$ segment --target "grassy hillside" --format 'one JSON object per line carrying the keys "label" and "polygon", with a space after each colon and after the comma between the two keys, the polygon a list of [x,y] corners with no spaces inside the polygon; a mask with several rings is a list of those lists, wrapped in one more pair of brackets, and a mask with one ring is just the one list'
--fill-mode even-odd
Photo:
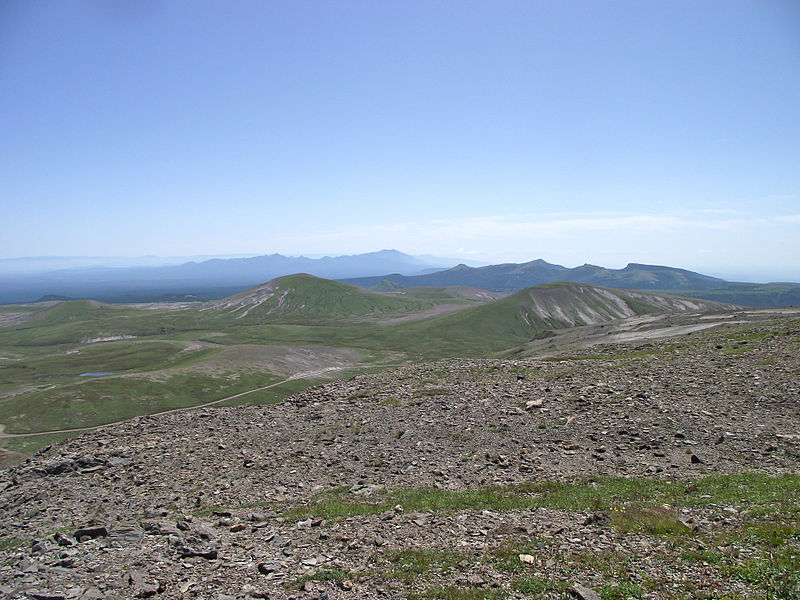
{"label": "grassy hillside", "polygon": [[394,315],[412,313],[434,306],[437,300],[443,296],[434,294],[425,299],[422,295],[387,295],[361,289],[351,285],[303,274],[298,274],[280,278],[211,304],[207,313],[218,318],[225,317],[234,318],[244,324],[268,322],[279,323],[305,323],[322,324],[360,317]]}
{"label": "grassy hillside", "polygon": [[181,305],[166,305],[153,308],[144,308],[133,305],[109,305],[93,301],[82,300],[44,305],[27,305],[37,307],[23,319],[0,328],[0,351],[5,352],[11,351],[36,352],[36,348],[60,345],[80,344],[100,339],[131,337],[140,338],[144,337],[161,338],[178,332],[197,331],[214,324],[190,303],[186,309]]}
{"label": "grassy hillside", "polygon": [[[11,432],[33,432],[96,425],[143,414],[217,401],[239,393],[276,385],[235,402],[257,402],[286,395],[281,390],[296,389],[299,380],[310,381],[404,362],[452,357],[484,357],[512,349],[555,330],[590,323],[600,323],[645,312],[702,309],[701,303],[639,292],[613,290],[578,284],[547,284],[487,303],[485,294],[465,289],[431,288],[406,289],[381,294],[305,275],[281,278],[218,302],[180,306],[121,306],[82,301],[4,308],[0,315],[0,421]],[[81,376],[87,372],[108,372],[114,374],[97,378]],[[442,315],[461,304],[465,308]]]}
{"label": "grassy hillside", "polygon": [[691,289],[708,290],[718,288],[728,284],[723,280],[683,269],[671,267],[631,263],[622,269],[609,269],[593,265],[585,265],[569,270],[561,276],[563,280],[624,289],[650,290],[661,289],[677,293],[681,290]]}
{"label": "grassy hillside", "polygon": [[[425,311],[440,304],[469,306],[477,303],[456,291],[441,289],[404,290],[391,295],[368,292],[346,284],[301,275],[282,278],[215,303],[178,305],[108,305],[88,300],[4,307],[0,311],[0,421],[11,432],[31,432],[102,424],[138,415],[205,403],[280,382],[295,374],[298,378],[236,401],[255,402],[281,398],[299,385],[306,386],[333,368],[332,374],[359,371],[404,357],[387,353],[387,348],[398,347],[402,353],[421,342],[407,336],[400,344],[395,329],[381,325],[380,320]],[[86,372],[113,373],[99,378],[82,376]]]}
{"label": "grassy hillside", "polygon": [[548,335],[550,331],[588,324],[602,323],[640,314],[692,310],[720,310],[722,305],[701,300],[694,302],[671,296],[633,291],[624,291],[572,283],[550,283],[526,289],[491,303],[475,307],[426,321],[407,323],[394,329],[392,338],[387,343],[426,359],[450,356],[473,357],[484,356],[502,351]]}

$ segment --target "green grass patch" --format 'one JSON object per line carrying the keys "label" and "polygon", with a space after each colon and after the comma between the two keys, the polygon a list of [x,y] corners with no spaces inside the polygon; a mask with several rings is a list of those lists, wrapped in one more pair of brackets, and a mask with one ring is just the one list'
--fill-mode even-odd
{"label": "green grass patch", "polygon": [[624,533],[633,531],[642,532],[652,536],[684,536],[691,535],[691,530],[686,525],[682,524],[675,514],[674,510],[658,506],[643,507],[636,504],[632,504],[614,512],[611,519],[611,523],[615,528]]}
{"label": "green grass patch", "polygon": [[25,433],[95,426],[171,409],[196,406],[281,380],[271,374],[252,372],[248,373],[233,373],[215,376],[198,373],[181,373],[162,380],[154,381],[146,377],[132,377],[112,376],[96,378],[50,390],[37,391],[12,397],[0,404],[0,422],[5,423],[9,433]]}
{"label": "green grass patch", "polygon": [[75,382],[80,380],[80,374],[86,372],[103,372],[122,373],[143,372],[183,366],[207,357],[217,351],[209,349],[183,352],[184,344],[162,341],[120,341],[96,343],[55,349],[53,353],[37,357],[30,357],[0,363],[0,386],[20,386]]}
{"label": "green grass patch", "polygon": [[[469,509],[507,511],[545,507],[574,511],[608,510],[620,514],[620,525],[660,531],[678,531],[670,521],[651,509],[655,506],[669,504],[674,507],[700,507],[719,504],[747,507],[758,507],[771,513],[796,510],[800,502],[800,476],[786,475],[775,477],[752,473],[732,475],[714,475],[688,482],[647,479],[601,478],[591,481],[533,483],[504,487],[492,487],[453,491],[425,488],[405,488],[378,495],[368,503],[347,494],[326,494],[319,496],[309,505],[295,508],[285,514],[290,519],[300,519],[312,515],[330,519],[382,512],[400,504],[408,511],[452,512]],[[628,509],[635,502],[640,508]]]}
{"label": "green grass patch", "polygon": [[525,554],[531,555],[535,557],[543,552],[551,543],[549,540],[539,539],[527,539],[523,541],[520,540],[508,541],[488,552],[487,559],[498,569],[505,572],[515,573],[527,571],[530,567],[530,565],[521,561],[519,557]]}
{"label": "green grass patch", "polygon": [[407,581],[412,581],[434,569],[441,571],[456,567],[462,561],[467,559],[467,555],[454,551],[450,551],[414,548],[397,551],[389,555],[390,568],[381,575],[386,578]]}
{"label": "green grass patch", "polygon": [[[751,543],[775,548],[782,547],[793,537],[800,541],[800,523],[795,521],[778,523],[770,522],[757,522],[746,526],[743,532],[744,537]],[[795,509],[800,509],[800,507],[795,507]],[[794,515],[796,520],[798,515]]]}
{"label": "green grass patch", "polygon": [[327,380],[315,379],[303,379],[299,378],[286,381],[268,389],[250,392],[232,400],[220,403],[219,406],[265,405],[278,404],[294,394],[302,392],[311,387],[325,382]]}
{"label": "green grass patch", "polygon": [[795,600],[800,599],[800,549],[790,546],[786,546],[777,550],[762,553],[759,558],[726,564],[720,567],[721,571],[748,583],[755,584],[763,590],[767,598],[778,600]]}
{"label": "green grass patch", "polygon": [[611,579],[615,579],[626,578],[631,560],[630,556],[622,552],[610,551],[596,552],[586,551],[588,552],[575,553],[571,554],[564,558],[564,562],[600,573],[605,577]]}
{"label": "green grass patch", "polygon": [[448,390],[439,388],[425,388],[427,389],[418,390],[416,393],[417,396],[433,396],[446,395],[448,392]]}
{"label": "green grass patch", "polygon": [[603,600],[627,600],[631,598],[637,599],[642,597],[646,591],[642,587],[636,584],[625,582],[605,584],[597,588],[596,590]]}
{"label": "green grass patch", "polygon": [[705,563],[712,566],[717,565],[725,559],[725,555],[720,552],[703,548],[703,549],[686,550],[679,555],[680,559],[685,562],[701,563]]}
{"label": "green grass patch", "polygon": [[553,593],[564,593],[568,587],[567,582],[544,577],[532,576],[527,577],[521,577],[515,580],[512,584],[512,589],[534,597],[544,597],[548,594]]}
{"label": "green grass patch", "polygon": [[447,587],[437,587],[427,591],[422,594],[409,594],[409,600],[487,600],[507,598],[508,591],[497,589],[465,588]]}
{"label": "green grass patch", "polygon": [[23,547],[31,542],[18,538],[10,537],[6,538],[0,539],[0,551],[8,551]]}
{"label": "green grass patch", "polygon": [[339,584],[349,577],[348,573],[339,569],[334,569],[326,568],[302,576],[292,582],[292,586],[296,588],[301,588],[307,581],[317,581],[326,582],[331,581]]}
{"label": "green grass patch", "polygon": [[3,447],[13,452],[18,452],[25,455],[31,455],[43,448],[70,438],[79,436],[82,432],[79,431],[72,433],[48,434],[15,438],[5,438],[0,441]]}

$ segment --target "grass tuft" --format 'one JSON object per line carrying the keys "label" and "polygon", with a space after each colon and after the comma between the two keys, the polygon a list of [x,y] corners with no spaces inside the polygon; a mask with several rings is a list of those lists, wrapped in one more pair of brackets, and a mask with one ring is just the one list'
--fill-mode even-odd
{"label": "grass tuft", "polygon": [[411,594],[408,596],[409,600],[490,600],[506,598],[508,595],[508,591],[497,589],[463,588],[447,587],[441,588],[434,588],[422,594]]}
{"label": "grass tuft", "polygon": [[411,581],[433,569],[440,570],[446,570],[454,567],[467,558],[465,554],[454,551],[448,551],[412,548],[394,552],[389,556],[389,560],[392,564],[389,570],[383,575],[387,578]]}
{"label": "grass tuft", "polygon": [[655,536],[686,536],[692,533],[691,529],[679,521],[674,510],[662,506],[644,507],[634,504],[627,506],[621,510],[613,513],[611,522],[614,527],[623,533],[635,531]]}

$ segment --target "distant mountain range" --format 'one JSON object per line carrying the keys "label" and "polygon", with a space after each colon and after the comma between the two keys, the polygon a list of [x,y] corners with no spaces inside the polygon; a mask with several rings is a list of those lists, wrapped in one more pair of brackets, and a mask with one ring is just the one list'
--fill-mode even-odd
{"label": "distant mountain range", "polygon": [[572,269],[539,260],[523,263],[509,263],[475,268],[462,264],[446,270],[428,274],[409,276],[395,273],[377,277],[350,278],[342,281],[363,287],[385,290],[396,288],[422,286],[465,286],[510,293],[529,287],[551,282],[574,282],[623,289],[639,290],[673,294],[755,307],[779,306],[800,304],[800,283],[772,283],[766,284],[736,283],[678,268],[632,263],[621,269],[613,269],[587,264]]}
{"label": "distant mountain range", "polygon": [[455,261],[428,256],[416,257],[393,250],[383,250],[376,252],[344,256],[315,258],[286,256],[275,254],[244,258],[211,259],[200,262],[190,261],[179,265],[122,267],[89,266],[60,269],[42,273],[26,274],[4,273],[0,287],[0,303],[30,302],[45,298],[88,298],[120,302],[163,300],[206,299],[220,298],[281,276],[297,273],[307,273],[327,279],[339,279],[392,273],[415,275],[438,271],[452,265]]}
{"label": "distant mountain range", "polygon": [[178,265],[134,267],[88,267],[63,269],[35,274],[0,274],[0,304],[30,302],[45,299],[74,299],[87,298],[115,302],[190,301],[218,299],[282,276],[303,273],[382,291],[408,287],[436,287],[459,286],[509,293],[545,283],[570,282],[625,289],[667,293],[755,307],[800,305],[800,284],[790,283],[753,284],[736,283],[678,268],[631,263],[621,270],[586,264],[572,269],[540,260],[475,267],[462,264],[448,268],[455,261],[427,256],[413,256],[394,250],[382,250],[370,253],[323,258],[291,257],[276,254],[253,257],[191,261]]}

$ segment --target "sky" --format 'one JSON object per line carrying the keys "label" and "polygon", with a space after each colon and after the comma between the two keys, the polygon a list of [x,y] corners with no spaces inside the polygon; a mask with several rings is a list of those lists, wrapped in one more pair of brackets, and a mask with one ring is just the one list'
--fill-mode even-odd
{"label": "sky", "polygon": [[618,269],[629,262],[670,265],[749,281],[800,280],[800,4],[796,0],[510,1],[260,1],[45,1],[0,3],[0,258],[35,256],[165,256],[253,254],[351,254],[385,249],[498,263],[543,259],[570,267],[590,263]]}

